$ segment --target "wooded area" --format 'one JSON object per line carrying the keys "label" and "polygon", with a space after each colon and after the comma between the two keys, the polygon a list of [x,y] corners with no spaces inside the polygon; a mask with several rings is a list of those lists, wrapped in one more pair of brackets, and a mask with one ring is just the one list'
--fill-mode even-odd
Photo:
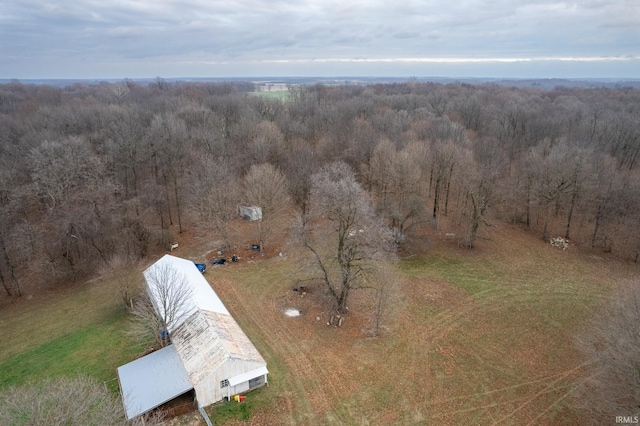
{"label": "wooded area", "polygon": [[640,151],[640,91],[633,89],[558,88],[548,91],[485,85],[419,83],[332,87],[320,85],[292,87],[287,101],[251,95],[251,83],[170,83],[160,79],[146,86],[127,80],[120,83],[76,84],[63,88],[15,83],[0,85],[0,278],[3,298],[20,296],[26,286],[49,288],[96,271],[116,256],[134,260],[145,256],[153,247],[166,247],[187,228],[213,233],[231,247],[237,243],[227,229],[240,203],[261,204],[264,217],[256,240],[262,246],[289,234],[277,221],[278,211],[294,208],[303,218],[311,214],[313,179],[322,168],[340,160],[353,168],[358,182],[400,246],[439,229],[443,217],[461,243],[472,248],[479,238],[491,238],[491,220],[503,220],[520,224],[546,239],[560,235],[575,243],[637,261],[640,255],[640,192],[638,170]]}

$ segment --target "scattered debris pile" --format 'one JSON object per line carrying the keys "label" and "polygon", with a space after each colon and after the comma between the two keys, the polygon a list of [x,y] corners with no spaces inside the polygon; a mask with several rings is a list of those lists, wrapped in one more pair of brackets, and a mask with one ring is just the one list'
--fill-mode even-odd
{"label": "scattered debris pile", "polygon": [[327,325],[338,327],[341,327],[343,323],[344,319],[344,317],[340,315],[332,315],[329,322],[328,321]]}
{"label": "scattered debris pile", "polygon": [[550,239],[550,244],[555,247],[561,248],[565,250],[569,248],[569,240],[562,237],[556,237]]}

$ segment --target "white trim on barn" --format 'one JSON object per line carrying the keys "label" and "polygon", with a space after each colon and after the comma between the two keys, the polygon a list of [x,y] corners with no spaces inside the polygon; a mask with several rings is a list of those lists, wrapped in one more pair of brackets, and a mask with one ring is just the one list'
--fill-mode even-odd
{"label": "white trim on barn", "polygon": [[[175,368],[188,377],[188,381],[194,390],[199,407],[207,406],[223,399],[264,385],[267,381],[268,372],[265,361],[238,324],[229,313],[213,289],[191,261],[166,255],[144,272],[149,287],[149,272],[155,267],[168,267],[185,279],[180,281],[190,289],[190,299],[178,320],[169,331],[173,344],[167,348],[174,348],[179,360],[180,366]],[[127,410],[128,401],[123,388],[123,402]],[[154,352],[128,365],[145,359],[158,352]],[[154,299],[152,294],[152,300],[157,310],[159,301]],[[167,401],[164,400],[148,410],[156,407]],[[135,391],[128,391],[128,395]]]}
{"label": "white trim on barn", "polygon": [[258,369],[229,378],[228,381],[230,386],[235,386],[261,376],[265,376],[269,373],[265,366]]}

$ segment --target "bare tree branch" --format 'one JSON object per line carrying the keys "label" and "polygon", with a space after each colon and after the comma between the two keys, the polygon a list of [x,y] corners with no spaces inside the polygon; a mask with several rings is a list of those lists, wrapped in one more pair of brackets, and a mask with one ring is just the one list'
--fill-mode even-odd
{"label": "bare tree branch", "polygon": [[134,303],[133,314],[135,318],[131,333],[140,337],[151,334],[159,346],[164,346],[170,342],[170,333],[179,321],[183,319],[190,312],[192,292],[184,275],[165,262],[155,264],[144,273],[147,281],[147,290]]}
{"label": "bare tree branch", "polygon": [[46,379],[42,382],[4,388],[0,394],[0,424],[7,425],[48,425],[52,426],[65,425],[126,425],[122,404],[104,385],[95,379],[83,376],[71,378]]}
{"label": "bare tree branch", "polygon": [[336,304],[337,309],[341,314],[346,312],[350,290],[361,287],[360,281],[371,271],[374,262],[390,256],[394,248],[391,232],[375,215],[368,197],[356,180],[352,169],[344,163],[339,162],[328,165],[312,177],[310,218],[300,221],[303,227],[300,233],[303,245],[312,253],[316,266],[322,273],[323,279]]}
{"label": "bare tree branch", "polygon": [[582,352],[592,363],[592,373],[581,388],[574,403],[591,418],[596,425],[609,422],[616,416],[637,416],[640,410],[640,281],[634,280],[620,284],[609,303],[598,312],[577,339],[578,346]]}

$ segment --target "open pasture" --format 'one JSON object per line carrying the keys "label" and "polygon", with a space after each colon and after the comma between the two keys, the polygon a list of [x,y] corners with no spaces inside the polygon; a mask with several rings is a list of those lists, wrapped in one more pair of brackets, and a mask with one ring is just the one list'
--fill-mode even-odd
{"label": "open pasture", "polygon": [[[330,313],[322,303],[323,288],[317,284],[310,285],[305,296],[292,291],[297,271],[294,255],[250,260],[208,270],[205,276],[266,360],[270,371],[269,386],[247,395],[247,406],[209,408],[212,419],[229,424],[385,424],[579,424],[580,416],[568,406],[574,389],[588,373],[588,364],[576,350],[573,339],[593,310],[608,297],[612,284],[633,274],[637,266],[575,249],[562,251],[517,228],[502,224],[491,241],[483,241],[474,251],[457,247],[453,241],[435,239],[430,252],[401,259],[396,267],[401,278],[392,310],[379,337],[371,337],[367,298],[356,292],[342,328],[327,326]],[[127,338],[128,319],[106,277],[47,299],[24,301],[0,310],[0,323],[5,331],[5,343],[0,350],[0,375],[3,384],[20,383],[43,376],[84,373],[106,381],[115,392],[115,368],[145,350],[143,345]],[[194,241],[192,246],[181,246],[184,257],[200,258],[210,249]],[[297,308],[302,315],[290,318],[284,314],[286,308]]]}
{"label": "open pasture", "polygon": [[[397,268],[402,278],[393,314],[381,336],[373,339],[367,332],[370,320],[363,311],[367,302],[356,297],[342,329],[327,326],[328,314],[317,302],[322,287],[312,288],[307,300],[291,294],[293,263],[278,258],[213,271],[207,277],[271,366],[270,386],[257,393],[252,417],[257,424],[576,424],[580,415],[569,408],[572,392],[588,372],[588,364],[576,350],[573,339],[589,316],[609,294],[612,283],[633,273],[635,266],[571,249],[564,252],[519,229],[503,224],[492,241],[483,242],[475,251],[459,248],[449,241],[437,241],[430,253],[401,260]],[[300,308],[302,315],[291,319],[282,313],[286,307]]]}

